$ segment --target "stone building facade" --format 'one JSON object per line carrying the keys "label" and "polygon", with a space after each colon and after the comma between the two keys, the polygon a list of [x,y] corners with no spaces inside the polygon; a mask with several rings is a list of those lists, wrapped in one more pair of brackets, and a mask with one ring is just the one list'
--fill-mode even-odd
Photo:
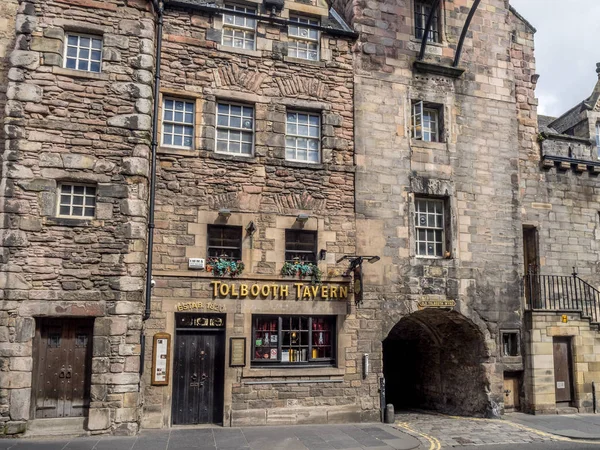
{"label": "stone building facade", "polygon": [[[379,421],[382,400],[399,408],[419,406],[457,414],[496,415],[510,408],[549,413],[567,407],[591,410],[591,381],[598,381],[598,310],[596,239],[599,206],[594,187],[598,170],[598,85],[591,97],[559,118],[538,118],[535,92],[534,28],[504,0],[483,0],[473,15],[464,1],[443,1],[434,12],[429,33],[424,27],[433,2],[293,1],[204,2],[193,0],[13,0],[0,14],[17,32],[0,35],[0,100],[3,104],[2,242],[0,283],[0,429],[8,436],[42,429],[131,434],[139,429],[214,422],[225,426]],[[552,274],[584,288],[574,296],[560,289],[549,297],[542,288]],[[472,17],[465,40],[459,32]],[[144,290],[150,272],[152,289]]]}

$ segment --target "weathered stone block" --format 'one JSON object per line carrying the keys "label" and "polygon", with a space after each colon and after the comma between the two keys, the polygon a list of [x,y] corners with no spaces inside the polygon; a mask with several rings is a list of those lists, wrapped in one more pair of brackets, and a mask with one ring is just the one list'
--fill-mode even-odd
{"label": "weathered stone block", "polygon": [[20,83],[18,84],[11,84],[7,91],[7,98],[11,100],[37,102],[41,101],[43,92],[42,88],[36,85],[24,83]]}
{"label": "weathered stone block", "polygon": [[69,153],[62,155],[63,164],[65,168],[78,169],[92,169],[97,161],[96,158],[91,156],[80,154]]}
{"label": "weathered stone block", "polygon": [[4,429],[4,433],[7,435],[14,435],[18,434],[25,433],[25,432],[27,428],[27,422],[23,421],[20,421],[16,422],[7,422]]}
{"label": "weathered stone block", "polygon": [[132,216],[136,216],[145,217],[146,213],[147,205],[145,201],[139,200],[125,199],[127,200],[122,200],[120,205],[122,213],[126,215]]}
{"label": "weathered stone block", "polygon": [[151,118],[149,115],[135,114],[127,114],[125,115],[120,115],[109,118],[107,122],[109,126],[112,126],[122,128],[126,128],[132,130],[138,130],[147,131],[151,129]]}
{"label": "weathered stone block", "polygon": [[154,26],[152,21],[144,20],[136,20],[124,19],[119,22],[119,30],[120,34],[128,36],[135,36],[144,38],[148,38],[152,39],[154,36]]}
{"label": "weathered stone block", "polygon": [[3,372],[0,378],[0,388],[5,389],[14,389],[31,388],[31,372],[21,372],[11,371],[9,372]]}
{"label": "weathered stone block", "polygon": [[63,44],[61,40],[42,37],[38,36],[34,36],[31,41],[30,49],[35,51],[53,53],[60,54],[63,48]]}
{"label": "weathered stone block", "polygon": [[88,425],[88,429],[92,431],[100,430],[104,430],[110,427],[110,408],[90,408],[89,412]]}
{"label": "weathered stone block", "polygon": [[28,420],[30,415],[30,410],[31,388],[26,388],[24,389],[10,389],[10,401],[9,414],[11,419],[15,421],[24,420]]}
{"label": "weathered stone block", "polygon": [[14,50],[10,57],[10,64],[14,67],[35,70],[39,67],[39,55],[37,52],[18,50]]}
{"label": "weathered stone block", "polygon": [[129,175],[139,175],[143,176],[148,177],[149,169],[149,161],[143,158],[133,157],[127,157],[122,159],[122,173]]}
{"label": "weathered stone block", "polygon": [[[0,242],[2,242],[4,246],[9,247],[26,247],[28,244],[27,234],[23,231],[19,230],[8,230],[0,230]],[[11,288],[8,285],[7,288]]]}

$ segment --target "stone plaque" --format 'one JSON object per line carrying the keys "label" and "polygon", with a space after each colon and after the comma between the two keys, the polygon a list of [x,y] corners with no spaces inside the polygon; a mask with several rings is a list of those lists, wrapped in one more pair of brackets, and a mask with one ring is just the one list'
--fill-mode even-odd
{"label": "stone plaque", "polygon": [[229,363],[230,367],[244,367],[246,364],[246,337],[230,337],[230,354]]}

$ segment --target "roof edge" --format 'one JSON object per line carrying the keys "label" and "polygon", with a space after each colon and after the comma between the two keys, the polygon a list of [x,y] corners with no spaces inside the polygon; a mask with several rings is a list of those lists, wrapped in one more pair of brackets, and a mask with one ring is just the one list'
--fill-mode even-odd
{"label": "roof edge", "polygon": [[527,26],[529,27],[531,31],[535,34],[538,30],[526,19],[511,5],[509,3],[509,11],[511,12],[520,20]]}

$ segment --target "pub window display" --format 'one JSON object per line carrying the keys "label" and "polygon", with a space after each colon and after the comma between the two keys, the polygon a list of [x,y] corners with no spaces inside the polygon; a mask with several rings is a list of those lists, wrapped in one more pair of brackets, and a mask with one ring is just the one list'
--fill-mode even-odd
{"label": "pub window display", "polygon": [[335,361],[334,345],[335,335],[335,317],[295,316],[254,316],[253,321],[252,366],[266,366],[276,364],[289,366],[304,365],[334,365]]}

